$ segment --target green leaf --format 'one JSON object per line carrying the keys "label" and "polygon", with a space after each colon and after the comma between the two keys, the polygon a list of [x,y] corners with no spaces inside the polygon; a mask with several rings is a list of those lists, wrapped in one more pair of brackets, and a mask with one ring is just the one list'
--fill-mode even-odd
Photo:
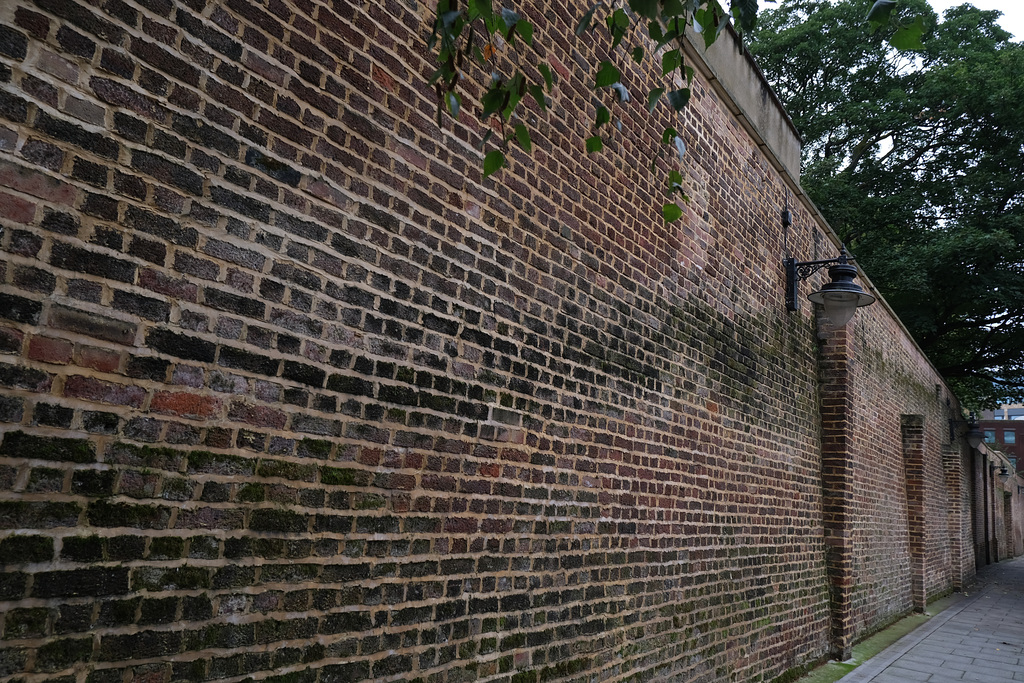
{"label": "green leaf", "polygon": [[484,135],[479,145],[481,149],[483,148],[492,136],[494,131],[492,129],[488,129]]}
{"label": "green leaf", "polygon": [[662,13],[666,18],[681,17],[685,15],[685,8],[680,0],[664,0],[662,4]]}
{"label": "green leaf", "polygon": [[648,33],[650,37],[655,43],[662,44],[662,40],[664,36],[660,23],[656,22],[650,22],[648,25]]}
{"label": "green leaf", "polygon": [[604,124],[610,122],[610,113],[607,107],[602,106],[597,109],[595,126],[599,127]]}
{"label": "green leaf", "polygon": [[528,153],[532,152],[532,147],[530,135],[528,130],[524,124],[520,123],[515,126],[515,136],[521,147]]}
{"label": "green leaf", "polygon": [[906,26],[901,26],[890,39],[890,44],[896,49],[900,51],[906,51],[923,50],[924,46],[921,39],[925,29],[922,17],[918,16],[913,24]]}
{"label": "green leaf", "polygon": [[682,178],[682,174],[677,170],[673,169],[669,171],[668,179],[670,187],[674,189],[677,188],[681,188]]}
{"label": "green leaf", "polygon": [[679,49],[674,49],[665,52],[662,56],[662,74],[663,76],[668,74],[679,68],[681,62],[681,58]]}
{"label": "green leaf", "polygon": [[504,108],[507,101],[507,93],[501,81],[493,82],[481,98],[481,104],[483,108],[480,116],[483,120]]}
{"label": "green leaf", "polygon": [[484,179],[504,166],[506,162],[504,153],[500,150],[491,150],[485,157],[484,162]]}
{"label": "green leaf", "polygon": [[621,76],[619,71],[614,65],[607,61],[602,61],[596,77],[595,87],[606,87],[621,80]]}
{"label": "green leaf", "polygon": [[580,36],[589,29],[595,12],[603,3],[599,1],[593,4],[584,15],[581,19],[575,30],[575,35]]}
{"label": "green leaf", "polygon": [[553,87],[553,76],[551,71],[547,64],[542,62],[538,66],[539,71],[544,79],[547,89],[550,93]]}
{"label": "green leaf", "polygon": [[732,0],[731,7],[731,11],[736,20],[736,24],[741,32],[747,32],[753,30],[756,21],[758,9],[758,4],[757,0]]}
{"label": "green leaf", "polygon": [[651,90],[648,96],[647,106],[649,113],[652,113],[658,102],[665,91],[665,88],[656,88]]}
{"label": "green leaf", "polygon": [[516,30],[523,39],[526,44],[532,46],[533,31],[534,31],[533,25],[529,22],[525,20],[519,20],[516,24]]}
{"label": "green leaf", "polygon": [[658,19],[658,0],[629,0],[629,7],[640,16],[652,21]]}
{"label": "green leaf", "polygon": [[664,130],[662,138],[662,144],[668,145],[671,144],[673,139],[678,136],[678,132],[673,127],[669,127]]}
{"label": "green leaf", "polygon": [[612,49],[618,46],[625,36],[629,26],[629,19],[625,12],[621,9],[617,9],[605,19],[613,39]]}
{"label": "green leaf", "polygon": [[529,92],[542,111],[547,111],[547,104],[542,87],[538,84],[532,84],[527,87]]}
{"label": "green leaf", "polygon": [[896,0],[877,0],[870,9],[868,14],[865,20],[878,26],[882,26],[888,23],[891,15],[897,4]]}
{"label": "green leaf", "polygon": [[631,58],[635,63],[640,64],[642,63],[645,55],[644,48],[640,46],[636,46],[633,50],[631,54]]}
{"label": "green leaf", "polygon": [[593,136],[586,139],[586,149],[588,153],[598,152],[602,150],[604,145],[602,139],[598,136]]}
{"label": "green leaf", "polygon": [[679,219],[682,215],[682,210],[678,205],[673,202],[664,204],[662,211],[665,222],[673,222]]}
{"label": "green leaf", "polygon": [[454,92],[449,92],[447,96],[447,107],[452,116],[457,119],[461,102],[460,96]]}
{"label": "green leaf", "polygon": [[690,99],[691,91],[687,88],[667,92],[667,96],[669,101],[674,110],[678,111],[684,108]]}
{"label": "green leaf", "polygon": [[491,4],[491,0],[468,0],[468,15],[471,22],[477,18],[483,18],[485,22],[489,20],[493,13]]}

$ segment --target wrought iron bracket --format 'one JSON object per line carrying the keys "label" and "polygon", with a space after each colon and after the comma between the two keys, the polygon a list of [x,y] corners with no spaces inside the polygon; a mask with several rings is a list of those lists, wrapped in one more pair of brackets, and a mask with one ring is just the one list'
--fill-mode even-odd
{"label": "wrought iron bracket", "polygon": [[832,259],[800,262],[792,258],[784,259],[783,263],[786,274],[786,306],[788,311],[799,311],[798,283],[806,279],[822,268],[838,265],[844,265],[855,260],[848,256],[844,247],[839,257]]}

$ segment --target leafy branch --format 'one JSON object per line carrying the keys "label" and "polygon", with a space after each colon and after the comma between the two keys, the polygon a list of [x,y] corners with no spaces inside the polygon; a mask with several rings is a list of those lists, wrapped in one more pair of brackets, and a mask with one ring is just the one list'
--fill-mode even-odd
{"label": "leafy branch", "polygon": [[[437,92],[437,114],[439,127],[445,112],[458,120],[463,101],[460,86],[474,63],[487,77],[476,114],[487,130],[480,144],[485,149],[496,131],[500,135],[483,159],[483,175],[485,179],[508,165],[509,144],[513,141],[529,154],[533,145],[530,130],[516,110],[528,94],[543,112],[555,85],[549,65],[541,61],[536,67],[539,78],[531,78],[521,66],[521,57],[502,62],[509,74],[499,64],[499,53],[505,45],[514,48],[517,40],[528,48],[533,46],[534,24],[510,8],[494,9],[491,0],[443,0],[438,0],[433,29],[427,41],[429,50],[436,51],[437,68],[429,80]],[[741,33],[754,28],[758,10],[758,0],[730,0],[728,12],[718,0],[599,0],[588,8],[574,30],[578,38],[590,31],[600,10],[610,41],[609,53],[615,55],[626,40],[625,52],[636,65],[642,66],[648,58],[657,61],[662,83],[650,89],[643,98],[648,114],[653,116],[662,100],[676,113],[690,101],[694,70],[685,60],[686,32],[691,29],[709,48],[732,22]],[[663,128],[658,154],[651,160],[650,173],[656,174],[660,160],[667,154],[672,161],[664,175],[668,201],[661,207],[665,221],[675,221],[683,214],[674,197],[688,201],[677,164],[683,162],[686,146],[673,126]],[[623,106],[632,100],[620,68],[609,58],[594,66],[593,91],[614,93],[612,106]],[[599,105],[592,130],[583,143],[588,154],[600,152],[615,129],[621,130],[621,119],[614,122],[610,106]],[[908,26],[899,25],[891,43],[898,49],[913,49],[921,40],[920,21]],[[867,19],[878,26],[891,23],[894,0],[877,0]]]}

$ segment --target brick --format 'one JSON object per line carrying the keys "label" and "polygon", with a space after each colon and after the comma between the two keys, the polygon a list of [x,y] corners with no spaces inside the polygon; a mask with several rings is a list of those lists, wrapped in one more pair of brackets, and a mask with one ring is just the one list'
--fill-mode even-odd
{"label": "brick", "polygon": [[67,378],[64,385],[64,396],[71,398],[76,398],[95,401],[108,404],[121,405],[137,408],[141,407],[146,397],[145,390],[136,386],[124,385],[88,377],[74,375]]}
{"label": "brick", "polygon": [[4,192],[0,192],[0,217],[13,222],[23,224],[31,224],[34,220],[37,205],[33,202]]}
{"label": "brick", "polygon": [[178,392],[159,391],[154,393],[149,409],[157,413],[170,414],[195,419],[203,419],[213,417],[221,411],[221,401],[214,397]]}
{"label": "brick", "polygon": [[58,242],[53,245],[49,263],[55,267],[107,278],[124,282],[133,282],[137,268],[135,264],[118,258],[80,248],[62,242]]}
{"label": "brick", "polygon": [[58,305],[53,305],[49,313],[49,322],[54,327],[94,338],[119,344],[128,345],[133,344],[136,336],[137,329],[135,324],[99,315],[95,313]]}

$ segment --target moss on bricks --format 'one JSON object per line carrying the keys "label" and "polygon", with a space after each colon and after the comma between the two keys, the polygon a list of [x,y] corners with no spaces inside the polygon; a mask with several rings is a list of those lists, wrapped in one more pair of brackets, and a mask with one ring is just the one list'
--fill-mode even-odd
{"label": "moss on bricks", "polygon": [[252,476],[255,472],[256,461],[250,459],[234,455],[213,453],[205,451],[190,451],[188,455],[188,473],[203,473],[239,476]]}
{"label": "moss on bricks", "polygon": [[337,468],[325,466],[320,468],[321,484],[344,486],[369,486],[374,481],[374,476],[372,472],[362,470],[347,468]]}
{"label": "moss on bricks", "polygon": [[0,455],[24,458],[79,463],[91,463],[96,461],[96,451],[95,444],[86,439],[77,439],[39,436],[27,434],[21,431],[15,431],[6,433],[0,446]]}
{"label": "moss on bricks", "polygon": [[265,532],[296,533],[306,532],[308,525],[308,520],[306,516],[290,511],[266,508],[252,510],[249,527],[253,531]]}
{"label": "moss on bricks", "polygon": [[54,542],[52,538],[41,536],[15,535],[0,540],[0,564],[7,566],[15,564],[38,562],[46,562],[52,560],[54,555]]}
{"label": "moss on bricks", "polygon": [[36,654],[36,661],[35,668],[40,671],[51,672],[62,670],[78,662],[88,661],[92,654],[92,637],[84,638],[71,638],[51,641],[40,647]]}

